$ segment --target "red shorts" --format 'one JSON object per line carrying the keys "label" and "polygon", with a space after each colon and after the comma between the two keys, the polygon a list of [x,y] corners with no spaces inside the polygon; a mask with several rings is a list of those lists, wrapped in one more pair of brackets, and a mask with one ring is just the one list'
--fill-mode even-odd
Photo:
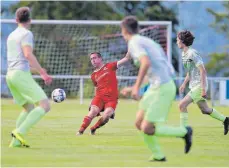
{"label": "red shorts", "polygon": [[101,112],[105,110],[105,109],[109,107],[113,108],[114,112],[118,103],[117,99],[107,101],[109,100],[106,100],[106,102],[103,98],[99,97],[95,96],[97,97],[94,97],[90,105],[90,106],[94,106],[93,105],[98,107],[100,111]]}

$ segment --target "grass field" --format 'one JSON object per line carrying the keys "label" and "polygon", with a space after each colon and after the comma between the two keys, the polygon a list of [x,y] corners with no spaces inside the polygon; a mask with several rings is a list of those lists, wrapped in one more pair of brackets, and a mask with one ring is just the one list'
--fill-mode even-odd
{"label": "grass field", "polygon": [[[52,110],[48,113],[44,119],[31,129],[26,137],[32,148],[27,149],[13,148],[8,148],[11,139],[10,134],[11,130],[15,128],[15,122],[21,108],[13,104],[12,100],[2,99],[1,113],[2,117],[1,142],[1,161],[2,167],[94,167],[157,167],[161,166],[165,167],[169,166],[178,167],[193,167],[197,166],[214,167],[229,167],[229,135],[223,136],[223,126],[221,122],[215,120],[208,116],[202,115],[195,105],[189,106],[189,123],[194,127],[194,143],[190,153],[186,155],[184,153],[184,143],[182,139],[176,138],[160,138],[160,143],[168,161],[165,163],[148,162],[148,159],[151,154],[149,150],[145,145],[141,137],[135,128],[134,123],[137,107],[137,103],[133,101],[120,100],[116,113],[116,118],[108,123],[105,127],[98,130],[97,135],[93,136],[89,135],[88,129],[83,136],[75,136],[76,130],[79,128],[83,118],[87,113],[89,101],[86,101],[84,105],[80,105],[78,100],[68,100],[59,104],[52,103]],[[176,101],[174,103],[167,122],[172,125],[179,125],[179,113]],[[217,109],[229,117],[229,107],[217,107]]]}

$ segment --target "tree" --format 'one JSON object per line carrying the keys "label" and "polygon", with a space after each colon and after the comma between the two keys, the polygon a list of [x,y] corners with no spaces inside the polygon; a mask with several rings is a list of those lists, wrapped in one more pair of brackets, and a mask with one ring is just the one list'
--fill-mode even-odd
{"label": "tree", "polygon": [[[114,1],[82,1],[51,1],[53,2],[47,1],[22,1],[17,4],[11,6],[11,12],[15,12],[16,9],[21,6],[28,6],[32,8],[32,15],[34,19],[54,19],[58,20],[62,19],[71,20],[121,20],[124,16],[131,15],[136,15],[139,20],[150,20],[157,21],[161,20],[168,21],[172,21],[173,25],[173,31],[175,35],[176,33],[175,26],[179,23],[176,17],[176,13],[171,9],[165,7],[158,1],[118,1],[120,2]],[[175,41],[177,40],[173,37],[173,48],[172,59],[174,67],[178,72],[178,66],[176,46]]]}
{"label": "tree", "polygon": [[[224,76],[228,77],[229,75],[229,42],[227,45],[222,47],[224,51],[221,53],[213,53],[209,55],[211,59],[210,60],[206,66],[207,69],[211,76],[212,75],[220,75],[222,72]],[[214,16],[215,19],[213,23],[210,24],[210,27],[214,28],[216,31],[217,32],[223,34],[229,41],[229,2],[224,2],[223,5],[225,9],[225,12],[216,12],[211,9],[208,8],[207,11]]]}

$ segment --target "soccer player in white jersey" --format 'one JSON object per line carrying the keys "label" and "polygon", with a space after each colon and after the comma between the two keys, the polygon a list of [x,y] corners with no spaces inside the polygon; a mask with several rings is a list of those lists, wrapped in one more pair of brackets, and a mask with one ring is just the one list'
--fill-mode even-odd
{"label": "soccer player in white jersey", "polygon": [[8,69],[6,77],[7,84],[10,90],[15,102],[23,108],[23,110],[18,117],[16,123],[16,128],[11,134],[13,138],[11,142],[9,147],[29,147],[28,143],[25,141],[24,136],[32,126],[38,122],[50,109],[50,104],[48,99],[45,93],[32,77],[30,70],[31,69],[35,71],[40,74],[41,78],[45,81],[45,84],[49,85],[52,81],[52,77],[47,74],[46,70],[41,67],[33,53],[33,35],[29,28],[31,20],[30,17],[30,9],[27,7],[22,7],[16,10],[16,22],[18,23],[18,27],[8,36],[7,43],[7,53]]}
{"label": "soccer player in white jersey", "polygon": [[180,112],[181,110],[180,117],[180,121],[181,125],[186,126],[188,125],[188,113],[187,108],[189,104],[193,102],[197,104],[202,113],[211,116],[211,117],[223,122],[224,126],[224,134],[225,136],[228,132],[229,122],[229,118],[220,113],[213,108],[209,108],[209,107],[206,101],[206,95],[208,87],[207,75],[202,59],[197,51],[190,46],[194,43],[193,42],[195,37],[193,35],[190,31],[182,31],[178,33],[177,38],[177,44],[179,48],[183,50],[182,53],[182,58],[183,64],[186,70],[187,70],[187,74],[183,83],[180,87],[179,89],[180,93],[183,93],[187,83],[189,82],[189,86],[190,90],[188,94],[180,101],[179,106]]}
{"label": "soccer player in white jersey", "polygon": [[140,100],[139,109],[137,115],[135,124],[138,130],[140,130],[144,138],[144,141],[152,152],[153,154],[149,161],[166,161],[166,158],[163,152],[161,151],[160,146],[158,141],[158,137],[164,136],[175,137],[182,137],[185,141],[185,153],[189,153],[192,143],[192,128],[187,126],[188,127],[177,127],[167,126],[163,123],[165,122],[172,103],[175,97],[176,88],[173,80],[174,74],[174,70],[172,66],[168,61],[166,56],[161,46],[151,39],[147,37],[142,36],[138,34],[139,26],[136,17],[132,16],[127,16],[122,20],[121,24],[122,34],[124,38],[128,44],[128,50],[136,65],[140,65],[137,79],[132,89],[132,97],[137,100],[139,99],[139,89],[142,83],[145,76],[147,75],[149,82],[152,84],[143,95],[142,99]]}

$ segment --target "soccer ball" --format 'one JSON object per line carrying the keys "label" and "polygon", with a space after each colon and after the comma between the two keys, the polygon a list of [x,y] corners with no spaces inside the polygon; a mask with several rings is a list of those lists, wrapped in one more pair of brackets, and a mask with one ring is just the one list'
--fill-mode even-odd
{"label": "soccer ball", "polygon": [[64,90],[59,88],[58,88],[54,90],[53,91],[51,95],[52,100],[57,103],[59,103],[65,100],[66,98],[66,94]]}

